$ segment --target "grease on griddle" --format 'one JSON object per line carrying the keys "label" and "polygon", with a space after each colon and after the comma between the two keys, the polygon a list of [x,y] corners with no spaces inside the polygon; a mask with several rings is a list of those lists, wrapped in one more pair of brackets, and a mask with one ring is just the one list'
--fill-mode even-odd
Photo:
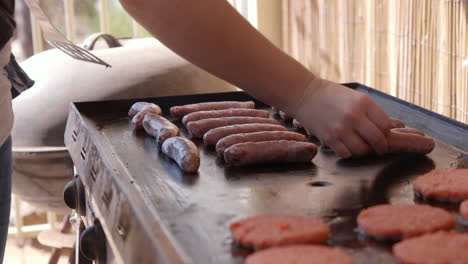
{"label": "grease on griddle", "polygon": [[231,252],[232,256],[236,257],[240,257],[244,258],[256,251],[251,247],[245,246],[231,239]]}
{"label": "grease on griddle", "polygon": [[363,240],[372,240],[381,243],[392,244],[400,241],[404,238],[398,236],[380,237],[374,236],[367,233],[365,231],[358,227],[359,228],[356,228],[358,235],[358,239]]}
{"label": "grease on griddle", "polygon": [[[317,168],[314,163],[281,164],[277,163],[269,164],[253,164],[249,166],[240,167],[228,166],[221,160],[219,165],[224,166],[225,176],[226,180],[239,180],[243,178],[260,177],[264,177],[268,178],[272,177],[270,173],[283,173],[283,175],[287,175],[291,177],[303,177],[304,175],[308,175],[313,176],[317,174]],[[278,174],[277,175],[274,177],[278,177]]]}
{"label": "grease on griddle", "polygon": [[468,155],[466,154],[461,153],[457,153],[456,157],[454,161],[450,163],[450,167],[453,168],[459,169],[464,168],[468,168]]}
{"label": "grease on griddle", "polygon": [[329,146],[325,145],[319,145],[320,147],[320,151],[325,154],[328,155],[333,155],[334,153],[334,152]]}
{"label": "grease on griddle", "polygon": [[334,185],[330,182],[324,181],[313,181],[306,184],[313,187],[324,187]]}
{"label": "grease on griddle", "polygon": [[389,203],[389,199],[388,192],[392,186],[402,181],[410,181],[414,178],[431,170],[435,167],[434,161],[426,156],[414,155],[400,155],[399,157],[381,170],[373,181],[370,187],[363,194],[363,198],[362,204],[364,208],[379,204]]}
{"label": "grease on griddle", "polygon": [[428,204],[443,208],[447,210],[455,212],[458,210],[458,206],[462,200],[445,199],[429,197],[430,198],[423,196],[420,192],[413,190],[414,192],[414,202],[418,204]]}

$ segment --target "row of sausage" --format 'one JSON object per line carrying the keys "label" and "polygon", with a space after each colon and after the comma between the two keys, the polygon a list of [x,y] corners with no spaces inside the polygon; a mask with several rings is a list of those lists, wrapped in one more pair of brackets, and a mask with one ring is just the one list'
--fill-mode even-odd
{"label": "row of sausage", "polygon": [[[317,153],[317,146],[307,140],[305,135],[294,131],[290,131],[277,120],[270,117],[270,111],[255,109],[255,103],[251,101],[242,102],[238,101],[221,101],[190,104],[170,107],[170,113],[175,119],[179,119],[189,132],[191,137],[203,139],[204,144],[211,147],[215,147],[217,153],[228,165],[243,165],[278,162],[285,163],[310,162]],[[132,120],[133,126],[137,129],[143,129],[149,134],[155,137],[157,142],[161,147],[163,153],[174,159],[185,172],[197,172],[200,162],[200,157],[196,146],[191,140],[181,137],[179,127],[172,122],[162,116],[162,109],[156,104],[144,102],[138,102],[133,104],[128,113]],[[389,143],[389,152],[395,153],[406,152],[425,154],[430,153],[434,148],[435,144],[433,139],[427,136],[420,130],[413,128],[408,128],[400,121],[393,118],[392,122],[394,127],[386,136]],[[286,121],[291,121],[298,130],[303,128],[301,123],[280,110],[276,110],[281,118]]]}

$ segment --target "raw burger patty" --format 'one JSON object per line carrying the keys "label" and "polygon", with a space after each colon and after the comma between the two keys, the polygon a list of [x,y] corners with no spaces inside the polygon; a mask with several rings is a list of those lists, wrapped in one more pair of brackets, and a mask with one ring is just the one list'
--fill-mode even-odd
{"label": "raw burger patty", "polygon": [[230,225],[231,232],[235,241],[244,246],[251,247],[257,249],[262,249],[277,246],[295,244],[305,244],[322,243],[326,241],[330,232],[329,226],[321,220],[309,217],[292,215],[267,214],[248,218],[235,222]]}
{"label": "raw burger patty", "polygon": [[386,238],[407,238],[452,228],[455,223],[455,220],[451,213],[439,208],[427,205],[407,204],[386,204],[371,207],[360,212],[357,219],[360,230],[373,237],[385,239]]}
{"label": "raw burger patty", "polygon": [[468,169],[446,169],[444,170],[433,170],[424,175],[417,177],[413,183],[413,187],[415,191],[426,199],[434,199],[442,201],[448,200],[450,201],[459,202],[468,198]]}
{"label": "raw burger patty", "polygon": [[461,204],[460,209],[460,213],[465,220],[468,221],[468,200],[466,200]]}
{"label": "raw burger patty", "polygon": [[294,245],[292,246],[288,246],[272,248],[260,251],[250,255],[246,258],[245,264],[351,264],[352,262],[351,258],[339,249],[325,246],[313,245]]}
{"label": "raw burger patty", "polygon": [[398,243],[393,246],[393,253],[400,262],[404,264],[425,264],[430,263],[439,264],[468,264],[468,234],[463,234],[452,232],[442,232],[444,231],[435,233],[409,239]]}

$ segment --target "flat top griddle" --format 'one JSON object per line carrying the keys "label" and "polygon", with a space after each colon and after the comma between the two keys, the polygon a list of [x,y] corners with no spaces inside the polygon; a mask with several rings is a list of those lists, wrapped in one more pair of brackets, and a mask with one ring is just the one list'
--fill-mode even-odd
{"label": "flat top griddle", "polygon": [[[200,140],[195,140],[201,154],[201,165],[197,174],[183,174],[176,164],[160,153],[155,140],[143,131],[134,131],[127,115],[128,110],[135,101],[149,101],[160,105],[166,114],[171,106],[198,102],[232,100],[253,100],[243,92],[237,92],[98,102],[85,102],[72,105],[65,136],[65,141],[76,166],[89,190],[90,199],[109,239],[122,228],[137,233],[140,239],[123,238],[121,242],[113,242],[114,247],[128,246],[139,252],[168,263],[242,263],[249,250],[240,248],[233,244],[228,226],[231,222],[245,217],[267,213],[295,214],[318,217],[330,224],[332,231],[328,244],[341,247],[352,256],[354,263],[397,263],[391,253],[391,245],[360,238],[356,229],[356,215],[364,208],[381,203],[415,203],[411,183],[412,179],[432,169],[466,167],[468,128],[462,124],[358,84],[348,84],[353,88],[370,95],[389,115],[400,119],[410,126],[424,130],[427,134],[436,138],[436,148],[427,156],[405,154],[400,155],[371,156],[359,159],[341,160],[322,147],[311,164],[281,165],[259,165],[244,167],[229,167],[217,156],[215,151],[204,146]],[[181,129],[182,136],[189,136],[180,121],[174,121]],[[138,254],[128,253],[132,256],[121,257],[127,261],[135,261]],[[270,109],[266,105],[256,101],[258,109]],[[115,202],[103,199],[110,191]],[[140,256],[138,263],[145,263],[145,257]],[[294,131],[291,123],[282,123]],[[80,134],[85,139],[79,140]]]}

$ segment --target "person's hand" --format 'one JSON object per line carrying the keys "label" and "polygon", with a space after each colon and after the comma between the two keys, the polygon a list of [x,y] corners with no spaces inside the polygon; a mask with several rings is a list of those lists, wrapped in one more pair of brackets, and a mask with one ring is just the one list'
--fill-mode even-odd
{"label": "person's hand", "polygon": [[366,95],[336,83],[320,79],[314,79],[307,88],[301,101],[296,108],[296,119],[302,123],[308,133],[315,136],[320,140],[322,144],[329,146],[336,154],[342,158],[348,158],[354,156],[361,156],[369,153],[373,150],[379,154],[383,154],[387,152],[388,146],[385,135],[391,127],[391,121],[385,112],[379,107]]}

